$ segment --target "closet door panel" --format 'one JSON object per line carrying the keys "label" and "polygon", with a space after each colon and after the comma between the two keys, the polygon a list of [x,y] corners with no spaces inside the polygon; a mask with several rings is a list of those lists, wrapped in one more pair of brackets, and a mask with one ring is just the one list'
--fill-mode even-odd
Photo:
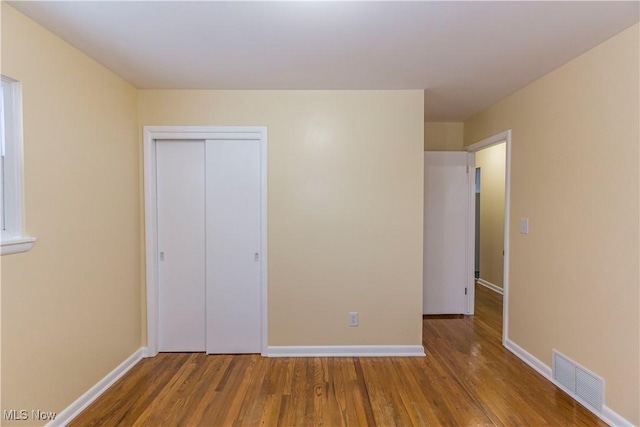
{"label": "closet door panel", "polygon": [[261,284],[261,256],[260,252],[261,234],[261,182],[260,143],[256,140],[206,140],[206,319],[207,353],[259,353],[261,349]]}
{"label": "closet door panel", "polygon": [[159,270],[159,351],[205,351],[205,176],[204,141],[190,141],[158,141],[156,153],[157,181],[158,258]]}

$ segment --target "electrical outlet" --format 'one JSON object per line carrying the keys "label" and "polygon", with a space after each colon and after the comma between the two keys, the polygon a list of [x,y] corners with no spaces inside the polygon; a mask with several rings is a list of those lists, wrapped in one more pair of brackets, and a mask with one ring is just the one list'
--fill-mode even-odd
{"label": "electrical outlet", "polygon": [[350,312],[349,315],[349,326],[352,327],[357,327],[358,325],[358,312]]}

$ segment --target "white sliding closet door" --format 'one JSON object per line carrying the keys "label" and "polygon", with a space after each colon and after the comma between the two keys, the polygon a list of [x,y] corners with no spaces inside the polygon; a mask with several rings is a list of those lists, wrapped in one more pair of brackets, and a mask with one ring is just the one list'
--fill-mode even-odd
{"label": "white sliding closet door", "polygon": [[207,302],[206,317],[207,353],[259,353],[261,349],[261,266],[262,256],[260,252],[261,238],[261,175],[260,142],[256,140],[206,140],[206,297]]}
{"label": "white sliding closet door", "polygon": [[157,199],[159,286],[159,351],[205,351],[205,345],[205,182],[205,141],[163,141],[157,141],[156,165],[157,175]]}

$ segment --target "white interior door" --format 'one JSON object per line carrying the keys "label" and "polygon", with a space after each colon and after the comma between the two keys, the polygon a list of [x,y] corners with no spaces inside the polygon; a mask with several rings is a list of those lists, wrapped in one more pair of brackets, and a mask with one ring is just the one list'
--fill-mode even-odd
{"label": "white interior door", "polygon": [[157,209],[159,268],[158,274],[159,284],[159,351],[205,351],[205,345],[205,151],[204,141],[163,141],[157,141],[156,154],[157,188]]}
{"label": "white interior door", "polygon": [[259,353],[261,349],[261,239],[261,179],[260,142],[256,140],[206,140],[206,207],[207,329],[207,353]]}
{"label": "white interior door", "polygon": [[473,267],[469,249],[470,245],[469,237],[470,229],[471,180],[470,170],[475,174],[473,154],[464,152],[424,152],[424,237],[423,314],[462,314],[467,312],[467,289],[472,283],[472,271]]}

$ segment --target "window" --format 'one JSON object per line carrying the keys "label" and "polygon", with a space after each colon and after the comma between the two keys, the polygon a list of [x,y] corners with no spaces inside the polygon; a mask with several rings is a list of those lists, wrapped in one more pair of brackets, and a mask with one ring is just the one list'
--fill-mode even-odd
{"label": "window", "polygon": [[2,255],[28,251],[33,245],[35,238],[24,236],[23,213],[23,170],[21,90],[20,83],[1,75],[0,106],[0,221],[1,231],[0,246]]}

